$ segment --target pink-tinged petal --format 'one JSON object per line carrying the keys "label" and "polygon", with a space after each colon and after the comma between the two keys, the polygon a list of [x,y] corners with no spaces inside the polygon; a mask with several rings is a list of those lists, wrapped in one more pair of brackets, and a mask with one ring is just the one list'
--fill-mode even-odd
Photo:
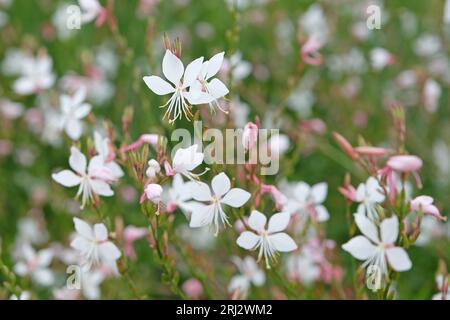
{"label": "pink-tinged petal", "polygon": [[143,79],[148,88],[158,95],[164,95],[175,92],[175,90],[172,85],[171,86],[168,82],[157,76],[145,76],[147,77],[143,77]]}
{"label": "pink-tinged petal", "polygon": [[206,183],[200,182],[195,182],[195,187],[191,190],[191,194],[192,198],[198,201],[211,201],[212,199],[210,188]]}
{"label": "pink-tinged petal", "polygon": [[222,172],[214,177],[211,184],[212,188],[213,191],[216,196],[220,197],[227,193],[230,189],[231,188],[231,184],[230,180],[226,174]]}
{"label": "pink-tinged petal", "polygon": [[80,119],[84,118],[85,117],[90,113],[91,109],[92,108],[90,104],[86,103],[84,103],[75,109],[74,114],[75,118]]}
{"label": "pink-tinged petal", "polygon": [[196,228],[205,226],[211,224],[213,220],[214,216],[214,210],[215,206],[213,205],[209,205],[194,204],[194,205],[189,207],[193,209],[191,214],[191,218],[189,226],[192,228]]}
{"label": "pink-tinged petal", "polygon": [[387,165],[391,168],[396,171],[403,172],[408,172],[417,171],[421,169],[423,163],[421,159],[419,157],[412,155],[396,155],[398,156],[393,156],[387,161]]}
{"label": "pink-tinged petal", "polygon": [[120,166],[115,162],[112,161],[105,164],[106,168],[108,168],[111,172],[115,178],[119,178],[123,176],[124,174],[124,173]]}
{"label": "pink-tinged petal", "polygon": [[78,218],[74,217],[73,220],[75,228],[78,234],[88,239],[94,239],[94,234],[92,229],[90,225],[84,221]]}
{"label": "pink-tinged petal", "polygon": [[393,247],[395,248],[390,248],[386,250],[387,259],[388,259],[390,265],[395,271],[400,272],[409,270],[412,266],[412,263],[406,251],[402,248],[398,247]]}
{"label": "pink-tinged petal", "polygon": [[221,203],[223,203],[235,208],[238,208],[242,206],[250,199],[251,195],[250,193],[242,189],[238,188],[233,188],[222,198]]}
{"label": "pink-tinged petal", "polygon": [[208,90],[210,94],[214,99],[218,99],[222,97],[223,97],[229,93],[229,91],[225,84],[217,78],[213,78],[207,85]]}
{"label": "pink-tinged petal", "polygon": [[120,258],[121,254],[120,250],[118,249],[116,245],[109,241],[103,243],[99,245],[99,252],[100,258],[104,261],[112,261],[116,260]]}
{"label": "pink-tinged petal", "polygon": [[254,230],[258,232],[263,232],[265,229],[265,227],[267,220],[266,216],[260,212],[256,210],[253,210],[248,220],[248,225]]}
{"label": "pink-tinged petal", "polygon": [[52,176],[53,180],[62,185],[66,187],[72,187],[80,184],[81,182],[81,177],[69,170],[63,170],[63,171],[56,173],[52,174]]}
{"label": "pink-tinged petal", "polygon": [[176,86],[174,87],[178,87],[179,84],[184,72],[184,68],[183,64],[179,58],[173,54],[170,50],[166,50],[166,52],[163,59],[162,68],[163,73],[166,78]]}
{"label": "pink-tinged petal", "polygon": [[111,189],[109,184],[101,180],[96,180],[91,180],[90,182],[93,192],[101,196],[110,197],[108,196],[113,196],[114,194],[113,190]]}
{"label": "pink-tinged petal", "polygon": [[275,248],[277,251],[284,252],[288,252],[293,251],[297,249],[297,246],[293,239],[287,234],[285,233],[277,233],[275,234],[269,235],[269,240]]}
{"label": "pink-tinged petal", "polygon": [[206,80],[212,77],[218,73],[222,65],[224,57],[224,52],[220,52],[212,57],[208,62],[207,67],[207,71],[205,77]]}
{"label": "pink-tinged petal", "polygon": [[291,215],[287,212],[281,212],[275,214],[270,218],[268,226],[268,232],[270,233],[274,233],[282,231],[286,229],[290,221]]}
{"label": "pink-tinged petal", "polygon": [[101,223],[99,223],[94,225],[94,231],[95,239],[98,241],[103,241],[107,240],[108,236],[108,233],[105,225]]}
{"label": "pink-tinged petal", "polygon": [[86,166],[87,164],[86,157],[76,147],[71,147],[70,150],[69,164],[72,169],[76,172],[82,175],[86,173]]}
{"label": "pink-tinged petal", "polygon": [[72,104],[75,105],[80,105],[86,98],[86,87],[82,86],[74,93],[74,94],[72,97]]}
{"label": "pink-tinged petal", "polygon": [[203,62],[203,57],[200,57],[191,62],[186,68],[186,69],[183,80],[183,88],[187,88],[191,86],[197,78],[201,70]]}
{"label": "pink-tinged petal", "polygon": [[361,232],[361,233],[374,242],[378,244],[380,242],[377,228],[373,222],[365,216],[361,214],[354,214],[355,222]]}
{"label": "pink-tinged petal", "polygon": [[311,191],[311,195],[313,198],[315,203],[318,204],[322,203],[325,201],[327,194],[327,190],[328,188],[327,183],[323,182],[321,183],[319,183],[312,186]]}
{"label": "pink-tinged petal", "polygon": [[376,252],[376,248],[366,237],[362,236],[356,236],[348,241],[348,242],[342,245],[343,250],[348,252],[355,258],[359,260],[365,260],[373,256]]}
{"label": "pink-tinged petal", "polygon": [[77,140],[81,137],[83,129],[82,124],[80,121],[74,118],[72,118],[68,120],[65,125],[65,131],[69,137],[73,140]]}
{"label": "pink-tinged petal", "polygon": [[254,249],[258,243],[259,239],[261,238],[252,232],[246,231],[245,231],[237,238],[236,242],[239,246],[245,249],[250,250]]}
{"label": "pink-tinged petal", "polygon": [[393,244],[397,240],[398,234],[399,222],[397,216],[393,216],[390,218],[384,219],[381,223],[380,225],[381,239],[383,243],[388,244]]}

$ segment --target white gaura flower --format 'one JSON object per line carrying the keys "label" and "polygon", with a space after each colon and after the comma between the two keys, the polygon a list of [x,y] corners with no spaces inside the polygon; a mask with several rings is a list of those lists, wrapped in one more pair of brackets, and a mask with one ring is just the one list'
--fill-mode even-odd
{"label": "white gaura flower", "polygon": [[357,188],[356,193],[356,202],[360,203],[357,209],[358,214],[364,215],[373,220],[378,219],[378,214],[375,208],[377,204],[383,203],[385,199],[382,189],[378,181],[375,177],[369,177],[365,183],[361,183]]}
{"label": "white gaura flower", "polygon": [[298,255],[292,255],[288,257],[286,265],[289,275],[293,278],[307,285],[309,285],[315,281],[320,277],[320,266],[316,263],[311,255],[303,252]]}
{"label": "white gaura flower", "polygon": [[88,166],[86,158],[76,147],[71,147],[71,154],[69,158],[69,164],[73,171],[69,170],[64,170],[52,175],[53,180],[66,187],[73,187],[79,185],[77,197],[81,195],[82,201],[81,206],[82,210],[88,201],[93,201],[95,195],[105,196],[108,197],[114,194],[109,184],[113,182],[116,179],[110,169],[106,168],[103,164],[103,160],[100,156],[96,156],[91,159]]}
{"label": "white gaura flower", "polygon": [[[83,24],[89,23],[95,19],[99,19],[99,24],[101,19],[99,16],[107,14],[105,13],[105,9],[101,6],[98,0],[78,0],[78,2],[82,10],[81,20]],[[104,18],[103,16],[102,21]]]}
{"label": "white gaura flower", "polygon": [[67,134],[72,140],[78,140],[81,136],[83,129],[83,124],[80,120],[88,115],[91,110],[91,105],[84,102],[86,95],[86,90],[83,88],[79,88],[73,96],[63,95],[60,98],[60,106],[62,115],[61,118],[61,125],[64,130]]}
{"label": "white gaura flower", "polygon": [[227,216],[222,207],[224,204],[236,208],[243,206],[250,198],[251,194],[243,189],[237,188],[231,189],[231,184],[230,180],[225,173],[220,173],[213,178],[211,183],[212,193],[210,188],[207,184],[200,182],[195,184],[192,189],[192,197],[196,200],[202,202],[208,202],[208,204],[197,206],[193,211],[191,216],[190,227],[194,228],[213,225],[215,226],[215,235],[218,234],[220,224],[230,226]]}
{"label": "white gaura flower", "polygon": [[244,298],[247,296],[251,285],[252,284],[258,287],[262,286],[265,282],[265,276],[264,271],[259,268],[254,258],[250,256],[246,256],[243,260],[236,256],[232,256],[232,261],[236,266],[240,274],[236,275],[231,278],[230,283],[228,287],[228,292],[232,293],[238,290],[241,297]]}
{"label": "white gaura flower", "polygon": [[343,249],[348,252],[357,259],[365,261],[363,267],[373,265],[379,268],[383,275],[388,277],[388,263],[394,271],[400,272],[408,270],[413,266],[406,251],[401,247],[394,246],[398,236],[399,226],[399,222],[397,216],[386,218],[381,222],[379,226],[381,241],[379,236],[378,227],[368,218],[359,214],[354,214],[355,222],[362,234],[351,239],[346,243],[342,245]]}
{"label": "white gaura flower", "polygon": [[327,183],[324,182],[316,184],[311,187],[304,182],[300,182],[293,184],[285,184],[280,186],[281,191],[286,195],[288,199],[282,209],[292,214],[298,214],[311,217],[313,219],[319,222],[323,222],[329,220],[329,212],[323,204],[327,196]]}
{"label": "white gaura flower", "polygon": [[162,70],[165,77],[170,83],[157,76],[145,76],[143,79],[147,86],[157,95],[163,95],[172,94],[171,98],[162,107],[167,107],[167,110],[163,118],[169,117],[169,122],[172,123],[176,120],[182,118],[183,114],[188,120],[192,115],[190,108],[190,106],[186,101],[187,99],[190,104],[195,104],[191,99],[192,94],[186,91],[196,80],[201,70],[203,61],[203,56],[191,62],[185,69],[181,60],[169,50],[166,50],[162,64]]}
{"label": "white gaura flower", "polygon": [[14,82],[13,88],[16,93],[22,95],[28,95],[41,92],[42,91],[50,88],[55,82],[55,76],[52,72],[52,60],[47,54],[39,54],[36,58],[26,56],[20,61],[21,65],[20,70],[21,77]]}
{"label": "white gaura flower", "polygon": [[116,260],[121,257],[121,252],[114,243],[108,240],[108,232],[105,225],[101,223],[95,224],[93,227],[84,221],[75,217],[73,220],[77,234],[70,244],[72,248],[78,251],[83,260],[82,262],[84,271],[90,270],[92,266],[99,266],[103,265],[109,267],[116,267]]}
{"label": "white gaura flower", "polygon": [[163,200],[166,205],[166,210],[170,213],[176,210],[176,208],[180,208],[183,213],[188,216],[192,210],[192,206],[189,205],[188,200],[192,200],[192,191],[197,185],[197,183],[192,181],[184,182],[182,177],[180,174],[176,174],[173,178],[172,185],[163,195]]}
{"label": "white gaura flower", "polygon": [[215,106],[225,113],[228,113],[220,107],[218,100],[228,94],[229,90],[223,82],[217,78],[210,79],[218,73],[222,65],[224,57],[224,51],[213,56],[210,60],[203,63],[202,68],[195,82],[190,87],[189,91],[192,95],[192,101],[196,104],[209,104],[211,110],[215,110]]}
{"label": "white gaura flower", "polygon": [[290,214],[287,212],[276,213],[270,218],[267,230],[265,226],[266,226],[267,219],[265,215],[255,210],[253,210],[248,220],[248,226],[256,232],[256,233],[249,231],[243,231],[237,240],[237,244],[241,247],[248,250],[255,250],[259,248],[258,261],[260,261],[262,257],[264,257],[267,268],[270,268],[270,260],[275,261],[277,252],[289,252],[297,249],[297,246],[293,239],[287,234],[281,231],[286,229],[290,221]]}
{"label": "white gaura flower", "polygon": [[34,281],[38,284],[45,286],[49,286],[53,284],[54,280],[54,276],[52,272],[49,267],[53,258],[52,249],[45,249],[37,252],[28,244],[24,244],[21,249],[21,255],[23,259],[14,266],[14,270],[17,275],[21,276],[25,276],[29,275],[33,281]]}
{"label": "white gaura flower", "polygon": [[121,168],[114,160],[115,154],[110,147],[110,141],[108,137],[103,137],[96,131],[94,134],[94,140],[95,148],[98,154],[103,160],[103,165],[110,170],[116,179],[120,178],[125,174]]}
{"label": "white gaura flower", "polygon": [[197,178],[209,169],[207,169],[203,172],[199,174],[195,174],[190,171],[194,170],[197,167],[203,162],[204,156],[202,152],[197,151],[199,145],[195,144],[191,146],[186,148],[179,148],[176,152],[173,158],[172,162],[172,166],[173,174],[178,173],[186,177],[191,180],[199,179]]}

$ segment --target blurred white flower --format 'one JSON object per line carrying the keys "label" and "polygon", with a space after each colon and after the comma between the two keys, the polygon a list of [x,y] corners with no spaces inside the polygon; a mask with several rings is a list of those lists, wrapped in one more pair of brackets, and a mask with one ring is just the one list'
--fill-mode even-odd
{"label": "blurred white flower", "polygon": [[399,222],[397,216],[393,216],[389,218],[385,218],[381,223],[379,227],[381,238],[380,240],[378,228],[371,220],[364,216],[356,213],[354,216],[356,224],[363,235],[357,236],[351,239],[346,243],[342,245],[343,249],[348,252],[357,259],[365,261],[363,267],[372,265],[378,267],[384,277],[388,277],[388,262],[394,271],[401,272],[411,269],[412,264],[406,251],[401,247],[394,246],[398,237],[399,227]]}
{"label": "blurred white flower", "polygon": [[376,70],[381,70],[385,68],[386,66],[391,64],[394,62],[394,58],[392,54],[387,50],[383,48],[379,47],[378,47],[371,50],[370,55],[372,67]]}
{"label": "blurred white flower", "polygon": [[319,278],[321,272],[320,267],[316,263],[311,255],[303,252],[301,254],[289,256],[286,264],[289,275],[294,278],[307,285],[311,284],[313,282]]}
{"label": "blurred white flower", "polygon": [[299,19],[300,30],[301,30],[309,37],[315,37],[319,42],[323,43],[327,42],[329,34],[329,29],[326,16],[325,15],[322,8],[319,4],[312,4],[308,9]]}
{"label": "blurred white flower", "polygon": [[310,217],[314,220],[321,222],[327,221],[329,218],[329,212],[323,204],[327,196],[328,185],[324,182],[316,184],[310,187],[307,183],[303,182],[289,184],[285,183],[280,185],[280,189],[287,198],[282,210],[289,212],[291,214],[299,214],[303,217]]}
{"label": "blurred white flower", "polygon": [[164,75],[170,82],[170,83],[157,76],[145,76],[143,79],[147,86],[157,95],[163,95],[172,94],[171,98],[162,107],[167,107],[167,110],[163,118],[169,117],[169,122],[173,123],[176,119],[181,119],[183,115],[188,118],[192,115],[189,104],[186,102],[186,98],[191,104],[196,104],[191,93],[186,91],[196,80],[202,68],[203,60],[203,56],[191,62],[185,69],[180,59],[169,50],[166,50],[162,64],[162,70]]}
{"label": "blurred white flower", "polygon": [[28,95],[38,93],[51,87],[52,87],[55,81],[55,76],[52,72],[52,67],[53,63],[51,58],[46,54],[40,54],[36,57],[26,56],[22,56],[19,62],[20,68],[20,77],[13,83],[13,89],[17,94],[24,95]]}
{"label": "blurred white flower", "polygon": [[92,266],[98,267],[103,265],[109,267],[116,267],[116,260],[120,258],[121,252],[114,243],[108,240],[108,232],[105,225],[101,223],[95,224],[93,227],[84,221],[75,217],[73,220],[77,234],[70,244],[72,248],[78,251],[83,260],[82,263],[83,271],[90,271]]}
{"label": "blurred white flower", "polygon": [[241,247],[248,250],[255,250],[259,248],[258,261],[264,257],[267,268],[270,268],[270,261],[276,259],[277,252],[288,252],[296,250],[297,246],[293,239],[287,234],[281,231],[286,229],[290,221],[290,214],[286,212],[277,213],[271,216],[268,224],[268,228],[266,230],[266,225],[267,219],[265,215],[255,210],[253,210],[248,220],[248,226],[256,232],[256,233],[249,231],[243,231],[237,240],[237,244]]}
{"label": "blurred white flower", "polygon": [[265,277],[264,271],[259,268],[254,258],[250,256],[246,256],[243,260],[236,256],[233,256],[231,259],[236,266],[240,274],[236,275],[231,278],[230,283],[228,287],[228,292],[232,293],[239,289],[239,294],[242,298],[246,298],[251,285],[252,284],[258,287],[262,286],[265,282],[266,278]]}
{"label": "blurred white flower", "polygon": [[440,50],[442,46],[440,38],[436,35],[432,34],[424,34],[417,38],[417,39],[414,45],[414,50],[417,55],[427,57],[427,56],[431,56],[435,54]]}
{"label": "blurred white flower", "polygon": [[439,104],[439,100],[441,96],[442,91],[441,87],[438,82],[432,79],[427,79],[424,86],[423,97],[424,101],[424,105],[427,111],[435,113],[437,109]]}
{"label": "blurred white flower", "polygon": [[61,125],[64,130],[67,134],[72,140],[78,140],[81,136],[83,129],[83,124],[80,120],[88,115],[91,110],[91,105],[84,102],[86,96],[86,92],[84,88],[78,89],[73,96],[63,95],[60,96],[60,107],[62,115],[61,118]]}
{"label": "blurred white flower", "polygon": [[14,294],[10,296],[9,300],[30,300],[30,293],[27,291],[23,291],[21,292],[19,297],[16,297],[18,296]]}
{"label": "blurred white flower", "polygon": [[45,286],[49,286],[53,284],[54,280],[54,276],[52,272],[49,267],[53,258],[52,250],[48,249],[44,249],[37,252],[28,244],[24,244],[21,248],[21,254],[22,260],[15,264],[14,271],[17,275],[22,276],[29,276],[38,284]]}
{"label": "blurred white flower", "polygon": [[52,178],[58,183],[66,187],[73,187],[79,185],[77,197],[81,195],[82,199],[81,208],[83,208],[89,200],[93,201],[95,195],[105,196],[108,197],[114,194],[109,184],[115,180],[115,177],[111,171],[103,165],[103,160],[100,156],[96,156],[91,159],[88,166],[86,158],[76,147],[71,147],[71,154],[69,158],[69,164],[73,171],[69,170],[65,170],[52,174]]}
{"label": "blurred white flower", "polygon": [[146,176],[149,178],[154,178],[160,172],[161,168],[159,163],[154,159],[150,159],[147,164],[148,166],[146,172]]}
{"label": "blurred white flower", "polygon": [[364,215],[373,220],[378,219],[378,214],[376,210],[376,205],[384,202],[385,198],[381,187],[378,181],[375,177],[369,177],[365,183],[361,183],[357,188],[356,193],[356,202],[360,203],[357,209],[358,214]]}
{"label": "blurred white flower", "polygon": [[120,178],[124,175],[124,173],[120,166],[114,161],[115,155],[114,151],[110,147],[110,139],[106,137],[102,137],[99,132],[95,131],[94,134],[94,142],[97,153],[103,160],[103,165],[111,171],[116,180]]}
{"label": "blurred white flower", "polygon": [[220,173],[213,178],[211,183],[212,191],[208,185],[202,182],[196,183],[191,192],[193,198],[197,201],[204,202],[208,202],[208,204],[199,206],[192,212],[190,223],[190,227],[196,228],[206,226],[215,225],[215,234],[218,235],[220,223],[224,226],[228,225],[230,226],[227,216],[222,207],[224,204],[236,208],[243,206],[250,198],[251,194],[244,190],[239,188],[231,188],[231,184],[230,180],[225,173]]}
{"label": "blurred white flower", "polygon": [[449,283],[449,279],[448,275],[444,275],[440,274],[436,276],[436,285],[438,289],[440,292],[433,295],[432,300],[450,300]]}

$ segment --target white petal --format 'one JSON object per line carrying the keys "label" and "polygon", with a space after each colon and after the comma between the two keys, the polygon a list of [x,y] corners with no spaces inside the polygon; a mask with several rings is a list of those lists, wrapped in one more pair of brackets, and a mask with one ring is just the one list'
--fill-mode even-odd
{"label": "white petal", "polygon": [[73,140],[77,140],[80,138],[83,131],[82,123],[78,120],[76,118],[72,118],[68,120],[65,125],[65,131],[69,137]]}
{"label": "white petal", "polygon": [[33,279],[38,283],[44,286],[48,286],[52,285],[54,281],[54,277],[52,272],[48,269],[37,269],[33,274]]}
{"label": "white petal", "polygon": [[268,228],[268,232],[270,233],[274,233],[282,231],[286,229],[290,221],[290,214],[287,212],[280,212],[282,213],[277,213],[272,216],[269,221]]}
{"label": "white petal", "polygon": [[95,239],[98,241],[103,241],[107,240],[108,236],[108,234],[106,226],[102,223],[99,223],[94,225],[94,231]]}
{"label": "white petal", "polygon": [[111,189],[109,184],[101,180],[100,180],[94,179],[96,180],[90,180],[90,183],[92,188],[94,192],[95,193],[99,195],[109,197],[109,196],[113,196],[114,194],[113,190]]}
{"label": "white petal", "polygon": [[35,86],[35,82],[30,78],[26,77],[22,77],[14,82],[13,87],[14,91],[19,94],[24,95],[30,94],[34,92]]}
{"label": "white petal", "polygon": [[357,202],[360,202],[364,200],[366,196],[366,188],[364,183],[362,183],[358,185],[356,192],[356,198]]}
{"label": "white petal", "polygon": [[104,261],[112,261],[116,260],[121,257],[121,253],[119,249],[118,249],[116,245],[109,241],[99,245],[99,252],[100,258]]}
{"label": "white petal", "polygon": [[329,218],[329,213],[327,209],[322,205],[317,205],[315,208],[315,210],[317,214],[317,221],[320,222],[324,222],[328,220]]}
{"label": "white petal", "polygon": [[197,205],[189,205],[189,206],[192,210],[191,218],[189,226],[192,228],[196,228],[206,226],[211,224],[214,216],[214,205],[202,205],[197,203]]}
{"label": "white petal", "polygon": [[163,59],[162,68],[163,73],[167,79],[175,85],[177,88],[182,77],[184,72],[184,68],[183,64],[179,58],[173,54],[170,50],[166,50],[166,52]]}
{"label": "white petal", "polygon": [[106,168],[107,168],[111,171],[114,176],[114,177],[119,178],[123,176],[124,174],[123,170],[121,168],[116,162],[112,161],[105,163]]}
{"label": "white petal", "polygon": [[261,232],[265,230],[265,227],[267,220],[266,216],[260,212],[256,210],[253,210],[248,220],[248,225],[254,230],[258,232]]}
{"label": "white petal", "polygon": [[54,180],[58,183],[66,187],[72,187],[80,184],[81,180],[81,178],[70,170],[63,170],[63,171],[53,174],[52,175],[53,180]]}
{"label": "white petal", "polygon": [[248,192],[242,189],[238,188],[233,188],[222,198],[221,203],[223,203],[235,208],[238,208],[244,205],[250,198],[251,194]]}
{"label": "white petal", "polygon": [[213,191],[216,196],[220,197],[227,193],[230,190],[231,184],[230,180],[226,174],[222,172],[214,177],[212,180],[211,186]]}
{"label": "white petal", "polygon": [[218,73],[222,65],[224,57],[224,52],[220,52],[212,57],[208,62],[207,67],[207,72],[205,76],[205,79],[209,79],[210,78]]}
{"label": "white petal", "polygon": [[315,203],[318,204],[322,203],[325,201],[327,194],[327,190],[328,188],[327,183],[323,182],[321,183],[315,184],[311,189],[311,195],[313,198]]}
{"label": "white petal", "polygon": [[183,80],[183,88],[186,88],[193,84],[194,82],[197,78],[201,70],[203,62],[203,57],[200,57],[191,62],[186,68],[186,69]]}
{"label": "white petal", "polygon": [[208,90],[210,94],[214,99],[218,99],[222,97],[223,97],[229,93],[229,91],[225,84],[217,78],[213,78],[207,85]]}
{"label": "white petal", "polygon": [[37,261],[38,265],[42,267],[46,267],[49,266],[53,258],[53,253],[51,249],[46,249],[39,251],[39,252],[37,256]]}
{"label": "white petal", "polygon": [[192,198],[198,201],[211,201],[212,197],[211,192],[209,187],[206,183],[200,182],[195,182],[195,187],[191,190],[191,194]]}
{"label": "white petal", "polygon": [[255,248],[260,238],[260,237],[253,233],[248,231],[243,231],[236,241],[237,244],[241,247],[248,250]]}
{"label": "white petal", "polygon": [[78,234],[88,239],[94,239],[94,236],[92,228],[89,224],[82,220],[78,218],[74,217],[73,220],[75,228]]}
{"label": "white petal", "polygon": [[284,252],[289,252],[297,249],[297,246],[293,239],[287,234],[285,233],[277,233],[275,234],[269,235],[269,237],[268,237],[270,241],[277,251]]}
{"label": "white petal", "polygon": [[352,256],[359,260],[365,260],[371,257],[375,254],[376,248],[366,237],[362,236],[356,236],[348,241],[348,242],[342,245],[342,247],[345,251],[349,252]]}
{"label": "white petal", "polygon": [[378,232],[377,228],[373,222],[365,216],[364,216],[360,214],[354,214],[355,221],[359,229],[362,233],[364,235],[371,240],[378,244],[380,241],[379,242]]}
{"label": "white petal", "polygon": [[69,158],[69,164],[72,169],[76,172],[82,175],[85,174],[86,170],[87,161],[85,156],[75,147],[71,147],[71,154]]}
{"label": "white petal", "polygon": [[391,216],[393,217],[389,218],[383,220],[380,225],[381,239],[383,243],[388,244],[392,244],[397,240],[398,234],[399,222],[397,216]]}
{"label": "white petal", "polygon": [[389,263],[394,270],[398,272],[406,271],[412,268],[412,263],[406,251],[402,248],[398,247],[394,247],[386,250],[387,260],[388,258]]}
{"label": "white petal", "polygon": [[87,103],[85,103],[76,108],[75,112],[74,110],[74,115],[77,119],[81,119],[87,116],[91,110],[91,105]]}
{"label": "white petal", "polygon": [[148,88],[158,95],[165,95],[171,93],[173,93],[175,90],[168,82],[157,76],[145,76],[147,77],[143,77],[143,79]]}
{"label": "white petal", "polygon": [[86,237],[77,236],[71,241],[70,246],[74,249],[79,251],[82,253],[88,252],[90,249],[92,244],[93,243],[85,238]]}

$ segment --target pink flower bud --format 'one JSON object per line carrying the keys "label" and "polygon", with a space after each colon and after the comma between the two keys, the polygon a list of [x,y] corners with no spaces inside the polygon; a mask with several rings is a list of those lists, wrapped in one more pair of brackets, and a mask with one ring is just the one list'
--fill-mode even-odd
{"label": "pink flower bud", "polygon": [[438,208],[434,205],[433,204],[434,200],[432,197],[423,195],[417,197],[410,202],[410,207],[412,211],[420,211],[420,210],[425,214],[431,215],[441,220],[446,220],[446,218],[441,215]]}
{"label": "pink flower bud", "polygon": [[188,280],[183,284],[182,288],[184,292],[188,297],[192,299],[196,299],[200,298],[203,293],[203,289],[202,285],[200,281],[194,278],[192,278]]}
{"label": "pink flower bud", "polygon": [[148,178],[153,178],[159,173],[161,169],[159,163],[154,159],[152,159],[148,161],[148,167],[146,171],[146,174]]}
{"label": "pink flower bud", "polygon": [[401,172],[415,172],[421,169],[423,163],[421,159],[419,157],[412,155],[399,155],[395,156],[391,156],[387,162],[387,166],[396,171]]}
{"label": "pink flower bud", "polygon": [[139,140],[144,143],[152,145],[156,145],[158,141],[158,135],[156,134],[144,134],[140,136]]}
{"label": "pink flower bud", "polygon": [[315,37],[311,37],[304,43],[301,49],[301,56],[303,61],[307,64],[317,66],[323,63],[323,59],[321,54],[319,52],[323,44]]}
{"label": "pink flower bud", "polygon": [[345,187],[342,186],[338,188],[339,192],[347,199],[353,202],[356,202],[356,193],[357,195],[356,189],[351,185],[349,185]]}
{"label": "pink flower bud", "polygon": [[287,200],[286,196],[281,193],[275,186],[271,185],[267,185],[263,184],[261,187],[261,194],[270,193],[273,198],[276,204],[277,209],[278,208],[282,208],[284,204],[285,204]]}
{"label": "pink flower bud", "polygon": [[360,146],[353,149],[358,153],[358,154],[371,157],[380,157],[385,156],[388,152],[389,150],[384,148],[368,146]]}
{"label": "pink flower bud", "polygon": [[245,125],[242,138],[242,142],[245,150],[249,150],[254,148],[256,145],[258,133],[258,127],[255,123],[250,122]]}
{"label": "pink flower bud", "polygon": [[145,228],[140,228],[130,225],[125,228],[124,233],[124,251],[127,256],[132,260],[135,261],[136,259],[136,255],[133,247],[133,243],[137,240],[147,235],[149,231]]}
{"label": "pink flower bud", "polygon": [[158,184],[153,184],[153,183],[147,185],[144,190],[145,195],[147,198],[149,200],[155,204],[159,204],[160,203],[163,190],[163,188]]}

